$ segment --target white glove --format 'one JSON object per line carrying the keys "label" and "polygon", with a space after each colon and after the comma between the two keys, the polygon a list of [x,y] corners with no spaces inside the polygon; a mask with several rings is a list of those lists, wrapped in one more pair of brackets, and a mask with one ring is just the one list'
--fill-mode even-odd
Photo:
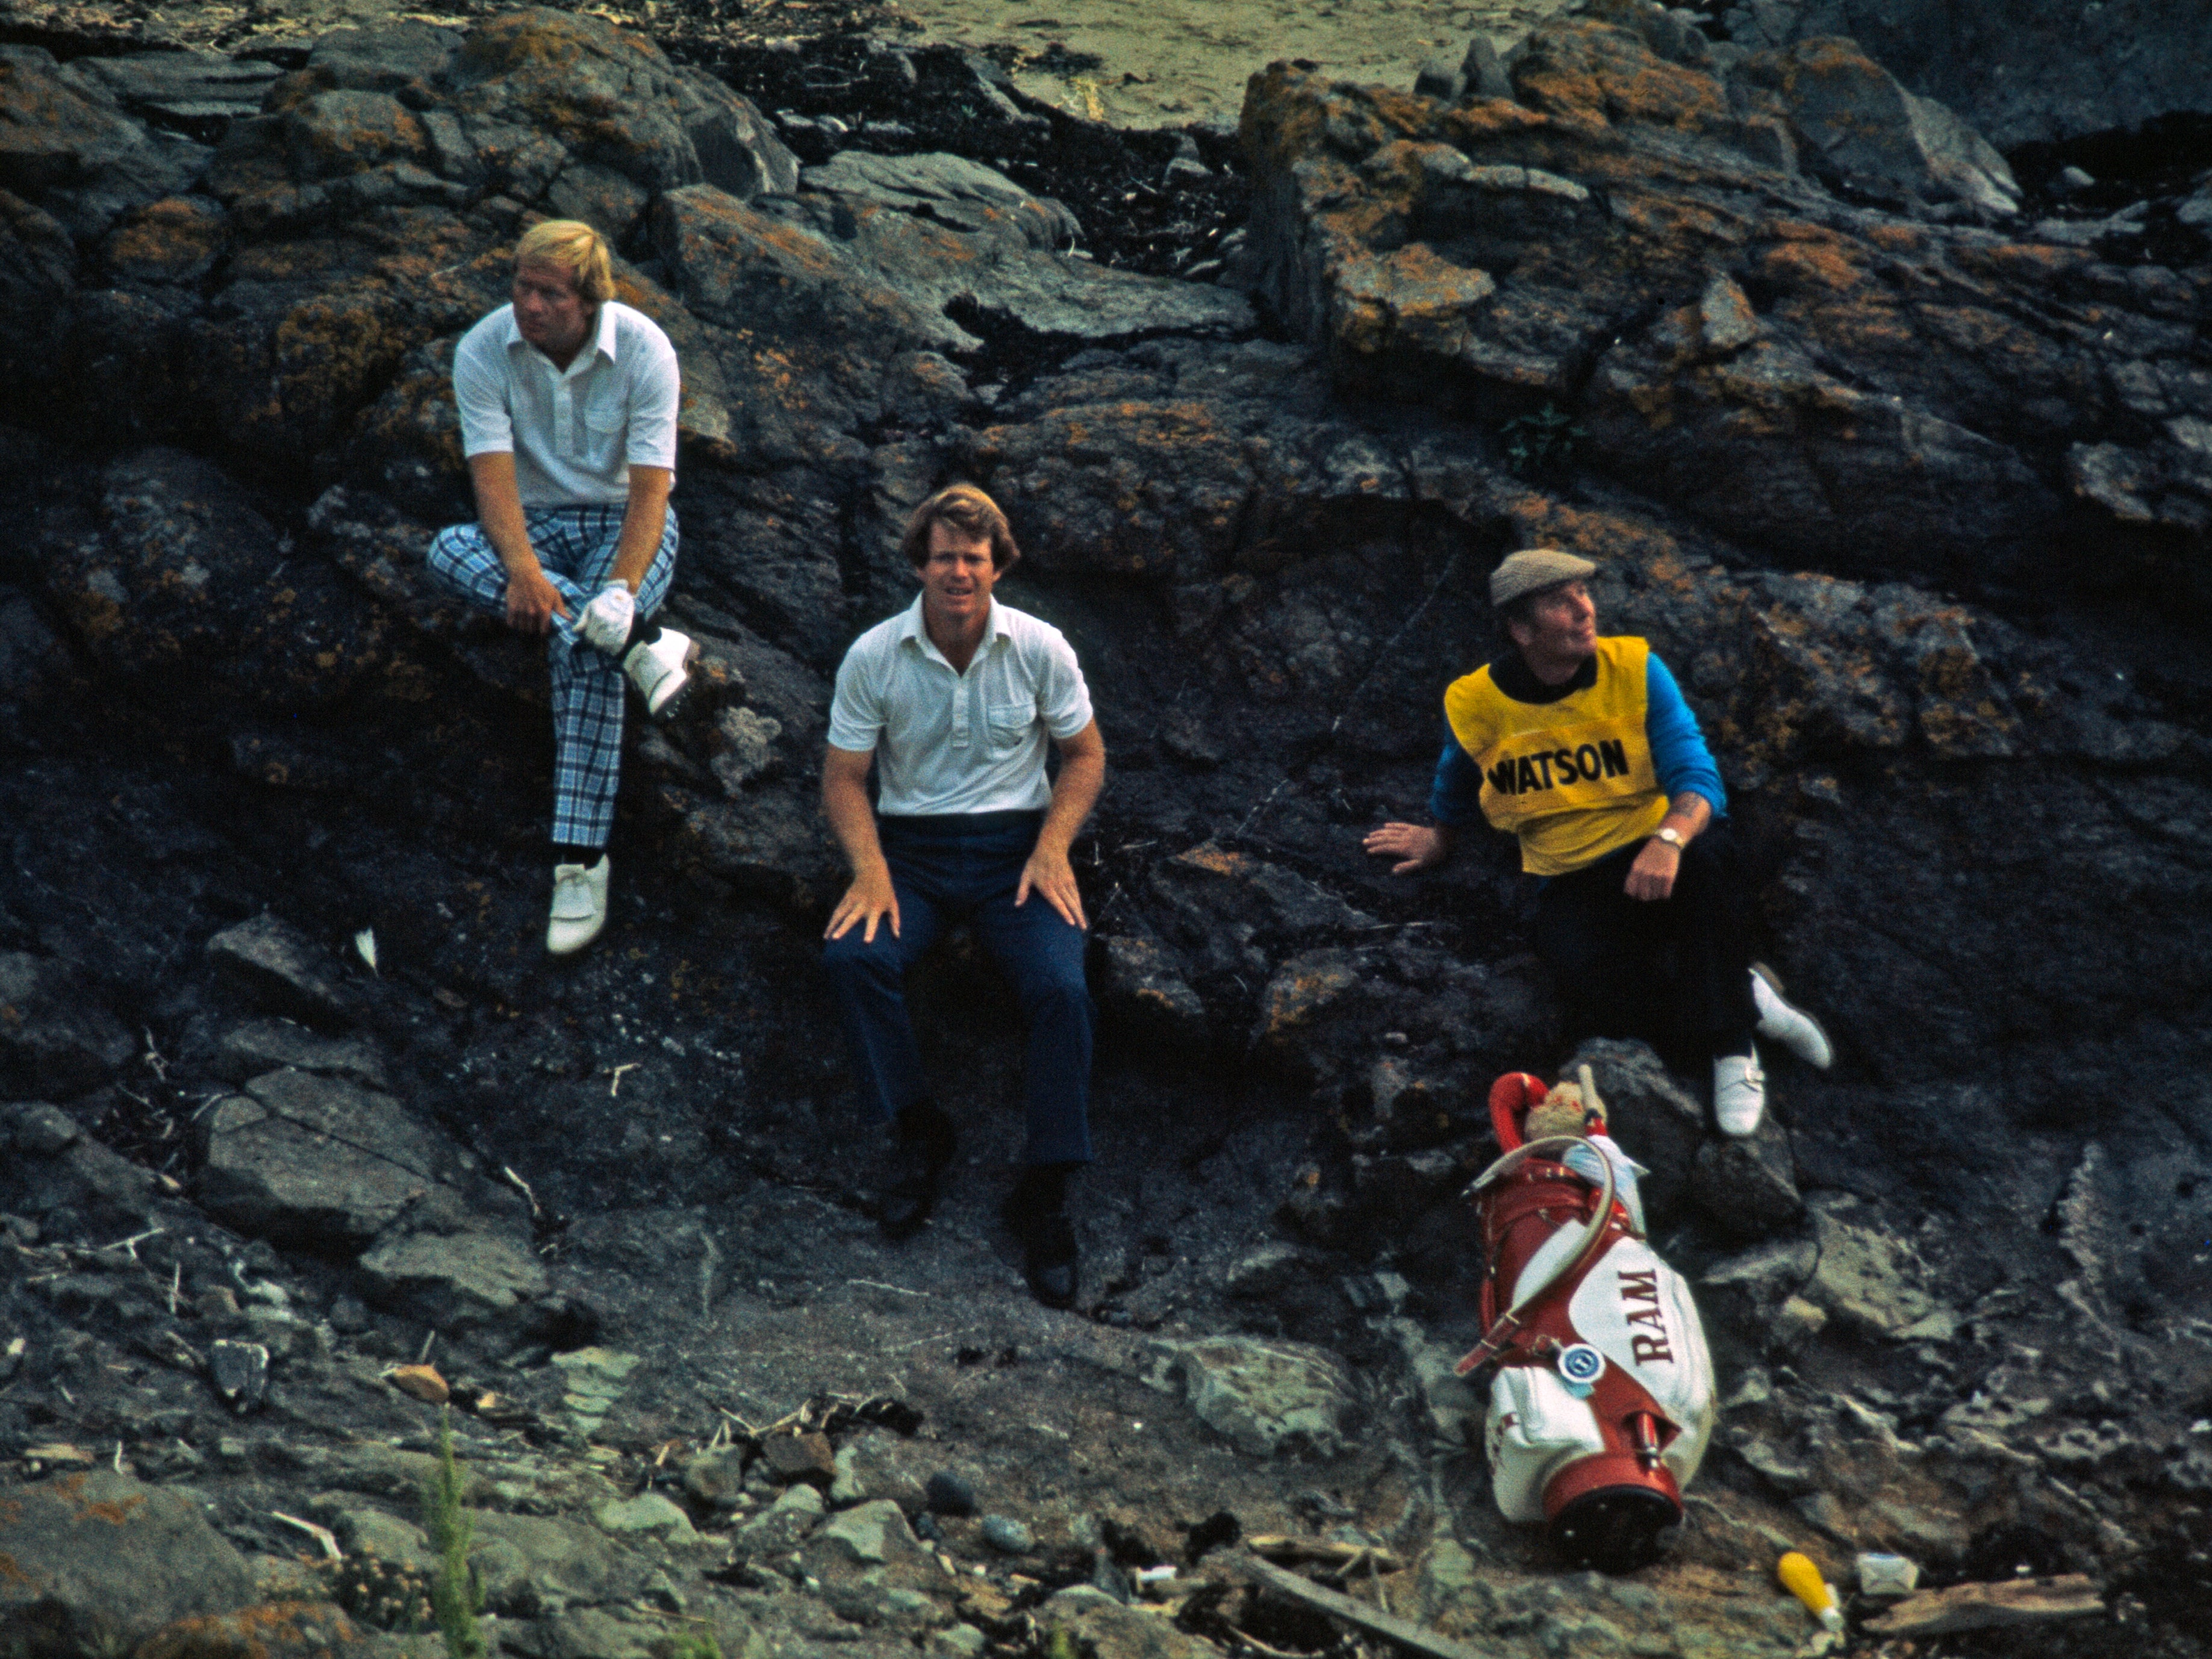
{"label": "white glove", "polygon": [[628,639],[635,613],[635,598],[625,583],[617,582],[606,586],[584,610],[577,623],[577,630],[586,642],[609,655],[619,651]]}

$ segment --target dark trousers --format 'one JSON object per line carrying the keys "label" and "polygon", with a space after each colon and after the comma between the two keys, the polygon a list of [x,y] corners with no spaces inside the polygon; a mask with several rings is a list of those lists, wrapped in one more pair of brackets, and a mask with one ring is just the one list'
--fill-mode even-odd
{"label": "dark trousers", "polygon": [[1086,1163],[1092,1158],[1086,1122],[1095,1018],[1084,972],[1086,933],[1067,922],[1035,890],[1019,908],[1013,903],[1021,872],[1034,847],[1043,814],[1033,811],[878,819],[878,831],[900,909],[901,932],[894,938],[886,919],[868,944],[860,926],[825,945],[823,957],[865,1093],[884,1120],[930,1095],[903,994],[906,971],[950,925],[970,921],[981,945],[1012,982],[1027,1028],[1024,1074],[1028,1164]]}
{"label": "dark trousers", "polygon": [[1741,881],[1725,830],[1716,826],[1697,837],[1682,854],[1674,891],[1666,901],[1637,901],[1624,890],[1630,867],[1644,843],[1639,841],[1578,870],[1547,880],[1538,893],[1535,915],[1535,948],[1554,973],[1567,1013],[1571,1042],[1591,1036],[1642,1038],[1674,1058],[1743,1052],[1758,1018],[1747,977],[1750,951]]}

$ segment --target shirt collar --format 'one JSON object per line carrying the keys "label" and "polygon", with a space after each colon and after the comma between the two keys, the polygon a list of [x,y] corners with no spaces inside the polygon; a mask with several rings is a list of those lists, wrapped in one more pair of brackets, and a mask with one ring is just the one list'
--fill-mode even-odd
{"label": "shirt collar", "polygon": [[[593,337],[589,344],[589,351],[603,356],[611,364],[618,362],[617,323],[611,301],[599,303]],[[502,310],[503,327],[502,348],[508,349],[521,347],[534,350],[522,337],[514,320],[513,306],[511,302]],[[570,372],[577,367],[572,361]]]}
{"label": "shirt collar", "polygon": [[[902,641],[911,641],[928,653],[933,653],[939,660],[949,662],[927,635],[924,612],[925,595],[919,594],[901,617],[898,636]],[[991,601],[981,647],[988,647],[999,640],[1011,637],[1002,605],[994,598]]]}

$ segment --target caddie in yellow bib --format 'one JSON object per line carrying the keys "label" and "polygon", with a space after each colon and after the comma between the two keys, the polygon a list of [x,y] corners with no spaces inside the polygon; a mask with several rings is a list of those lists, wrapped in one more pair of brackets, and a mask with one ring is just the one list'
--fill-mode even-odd
{"label": "caddie in yellow bib", "polygon": [[1443,700],[1448,732],[1430,799],[1433,824],[1384,823],[1365,837],[1367,851],[1393,859],[1395,873],[1414,874],[1449,858],[1455,836],[1476,817],[1517,838],[1522,871],[1539,878],[1533,942],[1553,971],[1569,1013],[1570,1035],[1646,1037],[1669,1052],[1702,1051],[1712,1062],[1716,1121],[1726,1134],[1753,1133],[1765,1109],[1765,1078],[1753,1040],[1754,1028],[1817,1066],[1828,1063],[1829,1043],[1815,1021],[1784,1001],[1771,974],[1751,969],[1737,879],[1721,836],[1707,833],[1726,812],[1726,790],[1695,719],[1672,675],[1643,638],[1599,635],[1587,579],[1597,571],[1591,562],[1555,549],[1511,554],[1492,576],[1492,598],[1513,649],[1449,685]]}
{"label": "caddie in yellow bib", "polygon": [[1668,799],[1660,786],[1647,733],[1647,643],[1637,638],[1601,638],[1595,641],[1594,684],[1554,703],[1530,704],[1504,695],[1488,665],[1451,684],[1443,703],[1449,730],[1481,776],[1479,806],[1492,827],[1519,836],[1524,871],[1540,877],[1564,874],[1654,835],[1668,814]]}

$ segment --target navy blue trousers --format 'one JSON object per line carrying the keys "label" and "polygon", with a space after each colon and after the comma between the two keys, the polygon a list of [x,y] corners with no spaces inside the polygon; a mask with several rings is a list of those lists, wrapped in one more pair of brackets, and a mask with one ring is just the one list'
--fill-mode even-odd
{"label": "navy blue trousers", "polygon": [[903,993],[906,971],[950,925],[968,921],[986,952],[1011,981],[1027,1028],[1024,1075],[1028,1164],[1088,1163],[1091,1157],[1087,1117],[1095,1018],[1084,972],[1085,931],[1069,924],[1034,890],[1021,907],[1014,904],[1021,872],[1036,844],[1041,811],[878,818],[878,832],[899,906],[902,932],[894,937],[886,917],[866,944],[862,925],[825,944],[823,959],[866,1095],[884,1120],[930,1096]]}

